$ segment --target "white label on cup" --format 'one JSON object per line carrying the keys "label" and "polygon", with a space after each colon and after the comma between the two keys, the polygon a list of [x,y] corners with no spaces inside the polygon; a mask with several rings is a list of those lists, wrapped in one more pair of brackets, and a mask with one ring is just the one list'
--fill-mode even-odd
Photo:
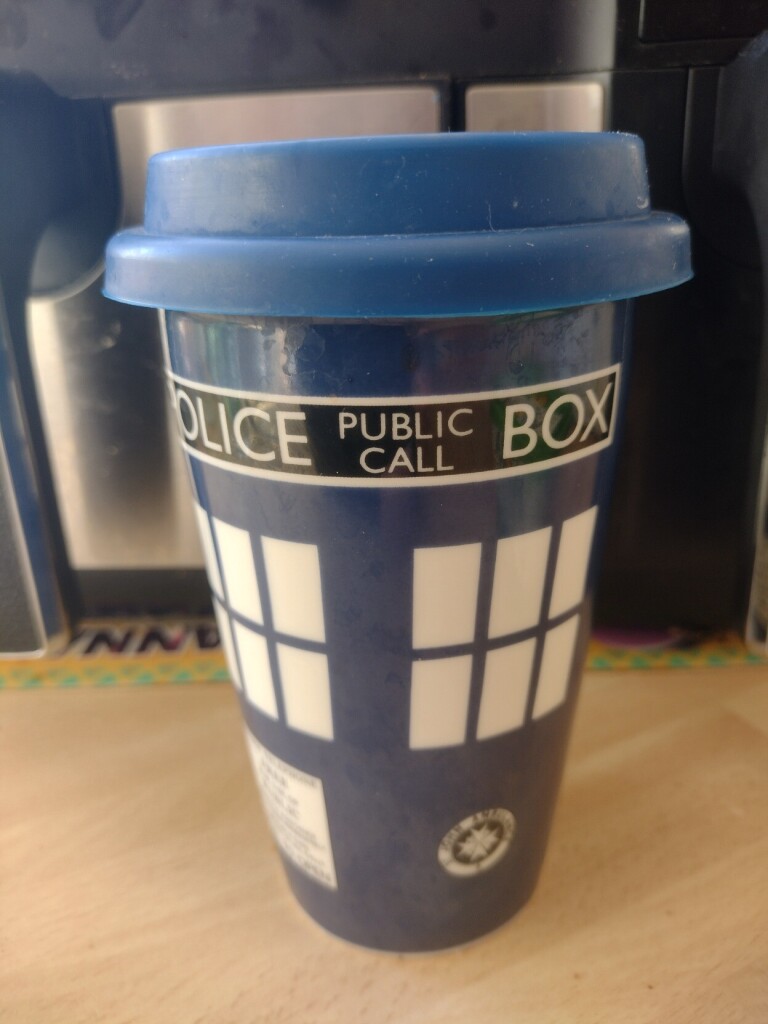
{"label": "white label on cup", "polygon": [[264,748],[247,730],[247,743],[266,814],[276,842],[286,857],[308,875],[330,889],[338,889],[322,781],[290,765]]}
{"label": "white label on cup", "polygon": [[279,396],[212,386],[171,375],[173,403],[183,446],[190,456],[244,474],[285,479],[306,484],[341,484],[347,487],[391,487],[424,486],[503,478],[541,471],[595,454],[612,443],[615,427],[620,374],[619,363],[598,371],[566,379],[498,391],[461,394],[369,397],[317,396]]}

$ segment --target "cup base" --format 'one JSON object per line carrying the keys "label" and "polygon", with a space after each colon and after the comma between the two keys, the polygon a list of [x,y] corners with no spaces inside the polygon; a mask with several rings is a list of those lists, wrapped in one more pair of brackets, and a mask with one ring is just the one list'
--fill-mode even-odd
{"label": "cup base", "polygon": [[[365,924],[358,919],[351,922],[348,928],[338,925],[334,927],[319,918],[305,905],[291,884],[291,879],[289,874],[288,886],[292,893],[294,906],[301,912],[301,916],[330,938],[362,950],[392,956],[422,956],[444,952],[453,952],[475,944],[491,936],[510,925],[534,897],[537,880],[523,891],[519,891],[513,903],[507,906],[497,921],[489,926],[488,922],[478,923],[475,929],[466,926],[460,930],[453,929],[438,937],[435,929],[426,929],[420,934],[415,930],[405,934],[397,929],[393,931],[383,926],[378,929],[367,930]],[[390,939],[385,935],[390,930]]]}
{"label": "cup base", "polygon": [[293,903],[301,918],[322,934],[334,941],[363,952],[399,959],[411,959],[427,957],[444,953],[456,953],[489,939],[513,925],[532,900],[534,893],[530,893],[508,917],[490,929],[480,932],[474,937],[462,939],[461,941],[426,947],[408,948],[392,948],[388,945],[381,945],[350,938],[332,930],[317,919],[300,903],[294,898]]}

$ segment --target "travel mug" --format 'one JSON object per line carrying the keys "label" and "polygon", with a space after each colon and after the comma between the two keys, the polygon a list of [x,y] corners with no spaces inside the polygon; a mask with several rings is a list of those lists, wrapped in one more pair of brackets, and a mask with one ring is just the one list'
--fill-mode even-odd
{"label": "travel mug", "polygon": [[292,142],[162,153],[150,162],[144,227],[121,232],[108,248],[106,291],[113,298],[163,309],[169,389],[187,459],[215,607],[265,811],[290,884],[300,904],[327,930],[363,946],[400,951],[434,950],[467,942],[501,925],[530,898],[544,855],[587,643],[599,537],[608,499],[624,388],[630,297],[678,284],[690,276],[688,230],[678,217],[651,212],[642,143],[633,136],[607,134],[441,135]]}

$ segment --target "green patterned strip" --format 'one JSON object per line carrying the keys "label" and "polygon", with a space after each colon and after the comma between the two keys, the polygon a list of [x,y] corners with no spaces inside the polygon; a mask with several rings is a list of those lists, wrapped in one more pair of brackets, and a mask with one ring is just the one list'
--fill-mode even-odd
{"label": "green patterned strip", "polygon": [[118,657],[108,661],[100,659],[98,665],[85,662],[74,671],[69,663],[66,667],[59,667],[54,660],[30,662],[22,666],[16,663],[12,669],[0,672],[0,689],[31,689],[136,686],[169,685],[185,685],[198,683],[229,682],[229,674],[220,659],[208,659],[198,662],[182,660],[149,666],[144,662],[132,663]]}

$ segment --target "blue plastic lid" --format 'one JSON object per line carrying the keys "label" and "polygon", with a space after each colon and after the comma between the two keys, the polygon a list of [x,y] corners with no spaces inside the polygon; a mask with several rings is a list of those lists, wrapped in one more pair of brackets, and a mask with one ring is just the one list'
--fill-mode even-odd
{"label": "blue plastic lid", "polygon": [[317,318],[472,316],[538,310],[626,298],[676,285],[691,277],[688,227],[678,216],[651,212],[642,141],[633,135],[562,133],[484,134],[460,133],[319,140],[205,148],[164,153],[150,159],[144,227],[122,231],[108,245],[105,294],[125,302],[171,309],[222,314],[307,316]]}

